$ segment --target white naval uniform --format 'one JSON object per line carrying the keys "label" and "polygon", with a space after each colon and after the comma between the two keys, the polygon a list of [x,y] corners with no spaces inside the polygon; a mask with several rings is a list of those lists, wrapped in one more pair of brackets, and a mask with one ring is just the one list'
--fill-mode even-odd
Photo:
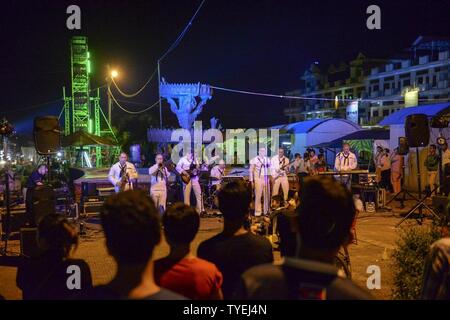
{"label": "white naval uniform", "polygon": [[[274,183],[272,191],[272,195],[278,195],[280,187],[280,184],[283,191],[283,197],[286,202],[288,198],[289,187],[289,183],[288,178],[286,173],[288,169],[289,160],[285,155],[280,159],[278,155],[271,158],[271,166],[272,176],[274,180]],[[286,166],[281,172],[277,172],[282,166]]]}
{"label": "white naval uniform", "polygon": [[[199,182],[199,175],[196,176],[192,176],[188,184],[183,183],[183,187],[184,203],[190,206],[190,201],[191,189],[193,189],[195,194],[196,202],[196,211],[200,214],[203,208],[201,189]],[[182,173],[180,172],[190,170],[190,165],[194,161],[188,160],[187,156],[183,156],[179,161],[176,167],[177,172]],[[198,165],[198,160],[194,163]]]}
{"label": "white naval uniform", "polygon": [[130,190],[134,189],[133,188],[133,184],[132,180],[136,179],[138,178],[138,174],[135,167],[132,163],[128,162],[125,163],[124,167],[121,166],[120,162],[118,162],[112,166],[110,170],[108,175],[108,179],[115,189],[116,194],[120,191],[120,188],[122,180],[121,172],[125,172],[129,176],[130,182],[126,184],[123,191]]}
{"label": "white naval uniform", "polygon": [[[349,152],[347,156],[343,152],[339,152],[336,157],[335,162],[335,171],[341,172],[349,171],[353,170],[357,168],[357,159],[355,154],[351,152]],[[338,179],[345,185],[349,188],[351,187],[351,175],[341,175],[339,176],[334,176]]]}
{"label": "white naval uniform", "polygon": [[170,173],[166,167],[160,169],[157,163],[149,168],[150,182],[151,185],[150,190],[150,195],[156,205],[157,209],[161,209],[165,210],[166,206],[167,196],[167,181]]}
{"label": "white naval uniform", "polygon": [[[271,173],[270,167],[271,165],[270,159],[267,157],[262,157],[258,156],[250,160],[250,164],[252,169],[249,173],[249,181],[254,182],[255,190],[255,216],[261,216],[262,213],[269,214],[270,202],[270,182],[269,177]],[[263,197],[264,204],[264,208],[262,208],[261,199]]]}

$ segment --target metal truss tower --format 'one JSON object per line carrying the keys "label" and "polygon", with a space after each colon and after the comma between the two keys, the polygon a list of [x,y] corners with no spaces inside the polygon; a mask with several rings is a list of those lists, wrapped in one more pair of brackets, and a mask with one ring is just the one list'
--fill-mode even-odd
{"label": "metal truss tower", "polygon": [[[90,83],[91,64],[90,59],[90,54],[88,48],[87,37],[77,36],[73,36],[70,42],[71,64],[71,97],[66,96],[65,88],[63,88],[64,110],[64,134],[68,135],[81,130],[99,136],[111,135],[116,140],[114,135],[100,107],[100,96],[99,89],[95,90],[95,96],[91,96]],[[95,147],[95,164],[97,168],[103,166],[102,151],[100,147]],[[101,129],[101,119],[102,115],[108,129],[103,131]]]}
{"label": "metal truss tower", "polygon": [[70,47],[71,55],[72,105],[72,132],[80,130],[89,130],[90,112],[89,76],[90,70],[90,66],[88,46],[86,37],[72,37]]}

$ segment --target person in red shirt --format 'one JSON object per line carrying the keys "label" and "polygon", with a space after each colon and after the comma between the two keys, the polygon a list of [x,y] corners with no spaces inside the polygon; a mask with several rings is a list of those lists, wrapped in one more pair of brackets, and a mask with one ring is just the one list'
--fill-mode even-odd
{"label": "person in red shirt", "polygon": [[220,300],[224,298],[221,289],[223,279],[222,274],[214,264],[205,260],[196,257],[191,253],[190,244],[198,232],[200,221],[198,213],[192,208],[182,203],[178,203],[166,210],[163,216],[163,222],[165,238],[170,247],[170,252],[168,256],[154,262],[154,266],[156,283],[160,286],[194,300]]}

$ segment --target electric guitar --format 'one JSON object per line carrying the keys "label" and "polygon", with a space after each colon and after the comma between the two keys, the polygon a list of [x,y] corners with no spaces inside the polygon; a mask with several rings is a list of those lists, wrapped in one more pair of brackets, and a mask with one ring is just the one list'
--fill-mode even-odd
{"label": "electric guitar", "polygon": [[290,165],[294,163],[295,160],[293,160],[288,163],[282,166],[278,169],[276,171],[274,176],[272,176],[275,181],[278,177],[286,175],[286,171],[285,171]]}

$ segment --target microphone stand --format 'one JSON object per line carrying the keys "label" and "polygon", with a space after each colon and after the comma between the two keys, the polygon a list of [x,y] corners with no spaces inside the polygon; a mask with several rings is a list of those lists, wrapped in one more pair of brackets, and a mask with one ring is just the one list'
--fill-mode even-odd
{"label": "microphone stand", "polygon": [[[202,215],[206,213],[204,209],[203,202],[203,191],[199,181],[200,193],[200,215]],[[191,166],[193,165],[195,168],[197,173],[197,177],[199,180],[199,170],[197,167],[195,159],[195,150],[192,154],[192,162]],[[191,178],[191,187],[193,190],[193,183]],[[194,189],[194,193],[195,195],[195,191]]]}
{"label": "microphone stand", "polygon": [[264,202],[263,213],[264,215],[269,213],[269,199],[268,199],[270,195],[270,188],[269,184],[270,182],[268,174],[269,163],[266,163],[268,159],[265,156],[264,163],[264,193],[263,191]]}

